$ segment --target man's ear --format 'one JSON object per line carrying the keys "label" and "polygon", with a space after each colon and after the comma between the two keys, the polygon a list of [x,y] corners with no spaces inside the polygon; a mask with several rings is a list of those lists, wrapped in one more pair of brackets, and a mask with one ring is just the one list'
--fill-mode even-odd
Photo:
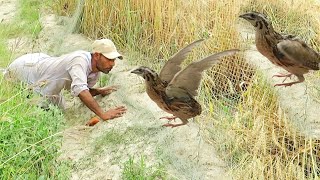
{"label": "man's ear", "polygon": [[100,58],[101,54],[102,53],[94,52],[93,54],[93,58],[96,60],[98,60]]}

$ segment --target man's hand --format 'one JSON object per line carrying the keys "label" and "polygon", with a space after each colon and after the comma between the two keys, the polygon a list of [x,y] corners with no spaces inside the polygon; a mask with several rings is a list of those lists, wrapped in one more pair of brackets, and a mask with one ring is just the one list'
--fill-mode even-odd
{"label": "man's hand", "polygon": [[112,119],[119,117],[120,117],[125,113],[127,109],[123,106],[120,106],[113,109],[108,110],[107,112],[103,112],[102,108],[99,105],[92,96],[92,94],[88,91],[90,90],[84,90],[80,92],[79,97],[82,102],[91,110],[98,116],[103,120],[107,120]]}
{"label": "man's hand", "polygon": [[106,112],[105,112],[101,118],[104,120],[108,120],[113,119],[118,117],[122,117],[122,116],[127,110],[124,106],[120,106],[113,109],[110,109]]}
{"label": "man's hand", "polygon": [[112,86],[101,88],[98,89],[99,93],[99,95],[100,93],[102,97],[103,95],[103,97],[110,94],[115,91],[118,91],[116,90],[120,87],[116,85],[115,85],[113,86]]}

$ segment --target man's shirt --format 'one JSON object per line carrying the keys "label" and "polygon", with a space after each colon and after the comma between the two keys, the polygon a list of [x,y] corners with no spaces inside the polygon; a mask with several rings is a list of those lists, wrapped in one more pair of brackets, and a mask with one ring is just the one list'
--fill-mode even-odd
{"label": "man's shirt", "polygon": [[26,54],[18,58],[9,65],[8,70],[10,78],[16,78],[29,84],[34,87],[35,91],[39,92],[43,95],[59,95],[62,89],[71,90],[71,94],[77,97],[82,90],[87,90],[95,85],[100,75],[100,72],[94,73],[92,72],[91,61],[91,56],[90,52],[82,51],[76,51],[71,53],[63,55],[59,57],[51,57],[45,54],[41,53]]}

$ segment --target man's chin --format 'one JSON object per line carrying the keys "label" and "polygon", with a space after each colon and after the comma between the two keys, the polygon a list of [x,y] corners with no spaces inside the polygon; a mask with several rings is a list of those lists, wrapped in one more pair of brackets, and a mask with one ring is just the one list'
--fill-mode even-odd
{"label": "man's chin", "polygon": [[112,69],[109,69],[101,71],[102,72],[105,74],[108,74],[111,70]]}

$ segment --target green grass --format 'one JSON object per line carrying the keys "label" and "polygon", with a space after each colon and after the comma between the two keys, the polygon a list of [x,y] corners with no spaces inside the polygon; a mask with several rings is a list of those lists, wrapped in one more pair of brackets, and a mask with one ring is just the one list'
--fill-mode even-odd
{"label": "green grass", "polygon": [[31,35],[33,37],[37,37],[41,30],[41,25],[39,20],[40,16],[40,14],[39,9],[40,9],[43,2],[39,0],[19,0],[19,4],[20,4],[18,15],[16,21],[18,26],[23,34]]}
{"label": "green grass", "polygon": [[[61,143],[61,131],[64,126],[64,120],[62,112],[53,105],[49,111],[45,111],[37,107],[40,97],[34,94],[23,84],[14,84],[3,80],[3,76],[0,74],[0,179],[66,179],[69,175],[68,164],[56,161]],[[37,37],[41,30],[41,26],[39,20],[39,10],[42,4],[41,0],[19,0],[15,17],[10,23],[0,24],[0,56],[1,58],[0,67],[6,67],[15,55],[15,52],[11,52],[7,46],[8,40],[13,38],[24,37],[30,38],[30,41]]]}
{"label": "green grass", "polygon": [[124,139],[124,134],[114,130],[113,130],[106,132],[103,136],[99,137],[99,138],[96,142],[95,148],[94,149],[99,152],[103,150],[104,147],[111,147],[119,144],[124,143],[125,137]]}
{"label": "green grass", "polygon": [[14,38],[21,37],[21,36],[34,38],[38,37],[39,34],[42,28],[39,20],[40,16],[39,10],[42,4],[40,0],[19,0],[18,8],[16,14],[17,14],[14,19],[12,19],[10,23],[0,23],[0,55],[1,59],[0,63],[0,67],[4,67],[8,65],[8,64],[12,59],[14,53],[10,52],[7,46],[8,40]]}
{"label": "green grass", "polygon": [[97,139],[95,147],[95,151],[103,151],[103,148],[108,147],[114,147],[118,145],[125,144],[130,144],[135,143],[141,141],[141,137],[142,138],[149,135],[147,134],[155,134],[160,129],[158,128],[148,128],[150,129],[140,126],[135,126],[131,127],[128,127],[126,131],[124,132],[120,132],[117,130],[111,130],[107,132],[102,136]]}
{"label": "green grass", "polygon": [[104,74],[102,73],[98,81],[99,87],[103,87],[107,86],[110,79],[110,76],[112,75],[108,74]]}
{"label": "green grass", "polygon": [[145,154],[141,155],[139,160],[135,160],[135,158],[128,155],[127,149],[125,150],[121,149],[124,147],[137,146],[145,139],[152,135],[154,135],[159,132],[159,128],[146,128],[142,126],[134,126],[132,127],[128,127],[125,131],[121,131],[114,129],[109,130],[101,136],[94,140],[94,146],[91,152],[77,162],[73,166],[74,169],[85,170],[89,167],[93,167],[93,163],[97,161],[96,159],[100,159],[106,155],[112,153],[112,158],[107,162],[113,165],[119,165],[122,169],[122,179],[128,179],[166,179],[167,172],[165,168],[165,164],[160,158],[156,158],[157,163],[150,165],[145,162],[149,162]]}
{"label": "green grass", "polygon": [[[61,132],[59,132],[63,126],[63,115],[57,108],[53,107],[48,111],[43,110],[34,105],[38,101],[39,97],[28,90],[26,86],[22,84],[12,84],[2,80],[0,91],[0,164],[0,179],[15,179],[19,178],[26,179],[34,179],[42,176],[46,178],[55,178],[61,176],[61,172],[59,175],[59,168],[55,159],[61,143]],[[62,176],[67,175],[63,172]]]}
{"label": "green grass", "polygon": [[159,164],[154,166],[147,166],[145,161],[145,157],[141,156],[137,163],[133,157],[129,157],[129,160],[124,163],[124,169],[122,173],[122,178],[126,180],[145,180],[162,179],[166,179],[166,173],[165,173],[163,165]]}
{"label": "green grass", "polygon": [[0,42],[0,56],[2,60],[1,62],[0,60],[0,67],[6,67],[8,63],[11,58],[11,54],[8,49],[6,44],[2,38],[1,36],[0,39],[1,37]]}
{"label": "green grass", "polygon": [[10,38],[14,35],[19,34],[16,32],[17,30],[16,26],[9,24],[0,24],[0,56],[2,60],[0,62],[0,67],[5,67],[9,64],[8,63],[12,58],[12,54],[8,48],[7,41]]}

